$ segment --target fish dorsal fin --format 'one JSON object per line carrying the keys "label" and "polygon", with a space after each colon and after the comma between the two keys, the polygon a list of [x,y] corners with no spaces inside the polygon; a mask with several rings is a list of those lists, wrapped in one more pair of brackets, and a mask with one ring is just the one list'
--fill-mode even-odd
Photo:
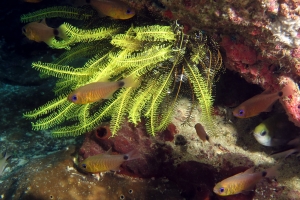
{"label": "fish dorsal fin", "polygon": [[255,167],[252,167],[243,172],[243,174],[250,174],[254,173],[254,171]]}
{"label": "fish dorsal fin", "polygon": [[40,23],[46,25],[47,27],[47,24],[45,18],[41,20]]}
{"label": "fish dorsal fin", "polygon": [[112,147],[110,147],[110,149],[106,152],[105,153],[105,154],[110,155],[112,154]]}
{"label": "fish dorsal fin", "polygon": [[254,168],[256,167],[252,167],[243,172],[241,172],[237,174],[236,174],[233,176],[231,177],[238,177],[242,175],[249,174],[255,173],[254,172]]}
{"label": "fish dorsal fin", "polygon": [[268,94],[272,93],[270,88],[269,88],[265,90],[260,94]]}
{"label": "fish dorsal fin", "polygon": [[294,139],[289,141],[287,144],[293,146],[299,146],[300,142],[300,137],[298,137]]}

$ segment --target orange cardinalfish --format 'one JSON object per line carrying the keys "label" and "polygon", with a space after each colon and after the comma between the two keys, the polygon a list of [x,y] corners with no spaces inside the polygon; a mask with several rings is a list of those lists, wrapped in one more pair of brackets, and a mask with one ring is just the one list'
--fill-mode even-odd
{"label": "orange cardinalfish", "polygon": [[199,137],[203,142],[207,141],[211,143],[212,145],[212,142],[211,142],[209,137],[206,132],[203,126],[199,123],[198,122],[195,126],[195,128],[196,132]]}
{"label": "orange cardinalfish", "polygon": [[253,189],[257,183],[261,181],[264,177],[268,177],[271,178],[276,176],[278,172],[277,171],[278,166],[277,165],[264,171],[258,172],[254,172],[254,167],[251,168],[241,173],[239,173],[235,175],[225,179],[218,183],[217,183],[213,189],[214,193],[218,194],[220,196],[225,196],[237,194],[248,191]]}
{"label": "orange cardinalfish", "polygon": [[102,99],[108,99],[112,96],[115,91],[122,87],[130,87],[134,86],[134,81],[131,76],[126,78],[119,81],[111,82],[96,82],[85,85],[78,88],[74,91],[68,95],[67,99],[71,102],[75,103],[76,104],[83,104],[92,103],[98,101]]}
{"label": "orange cardinalfish", "polygon": [[97,173],[109,171],[119,171],[119,168],[122,163],[126,161],[142,158],[139,155],[136,150],[130,151],[129,153],[125,154],[115,155],[111,155],[111,149],[109,149],[106,153],[97,155],[91,156],[87,158],[79,164],[79,167],[83,170],[87,172],[93,173]]}
{"label": "orange cardinalfish", "polygon": [[51,40],[56,36],[61,37],[59,38],[65,39],[66,37],[59,28],[52,28],[47,25],[45,21],[45,19],[44,19],[40,22],[32,22],[25,25],[22,29],[22,33],[30,40],[32,40],[36,42],[44,42],[49,45],[50,45]]}
{"label": "orange cardinalfish", "polygon": [[262,112],[267,112],[271,111],[272,105],[281,97],[283,93],[281,92],[269,93],[267,94],[264,92],[251,98],[247,100],[241,104],[233,110],[233,114],[235,117],[242,118],[247,118],[251,117],[256,116]]}
{"label": "orange cardinalfish", "polygon": [[89,4],[101,15],[108,16],[114,19],[127,19],[132,18],[135,14],[135,10],[132,8],[131,8],[125,3],[118,0],[88,0],[85,2]]}

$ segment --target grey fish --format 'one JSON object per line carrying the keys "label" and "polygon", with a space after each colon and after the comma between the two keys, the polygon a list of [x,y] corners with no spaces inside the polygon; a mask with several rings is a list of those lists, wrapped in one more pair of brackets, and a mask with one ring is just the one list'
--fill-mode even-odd
{"label": "grey fish", "polygon": [[279,146],[287,144],[288,141],[297,137],[299,131],[297,129],[292,122],[289,121],[286,115],[287,114],[281,113],[283,114],[277,114],[265,120],[254,129],[253,134],[256,140],[261,144],[265,146]]}

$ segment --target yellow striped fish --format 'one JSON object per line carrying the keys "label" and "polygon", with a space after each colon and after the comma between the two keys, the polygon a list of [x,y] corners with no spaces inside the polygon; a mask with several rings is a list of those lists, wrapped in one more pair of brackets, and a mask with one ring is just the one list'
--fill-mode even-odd
{"label": "yellow striped fish", "polygon": [[83,170],[87,172],[94,173],[96,173],[108,171],[118,171],[120,166],[123,162],[140,158],[140,155],[136,152],[138,151],[134,150],[126,154],[115,155],[111,155],[111,149],[106,152],[107,153],[91,156],[87,158],[79,164],[79,167]]}
{"label": "yellow striped fish", "polygon": [[253,167],[249,169],[244,172],[240,173],[225,179],[218,183],[216,185],[213,189],[214,193],[215,193],[220,196],[225,196],[237,194],[247,191],[252,190],[258,182],[259,182],[265,177],[272,177],[276,176],[278,167],[277,165],[264,171],[258,172],[254,172],[254,167]]}
{"label": "yellow striped fish", "polygon": [[85,85],[78,88],[74,91],[68,95],[67,99],[71,102],[75,103],[76,104],[83,104],[92,103],[98,101],[102,99],[108,99],[112,96],[115,91],[122,87],[129,87],[133,86],[134,82],[133,78],[132,77],[128,77],[119,81],[111,82],[96,82]]}

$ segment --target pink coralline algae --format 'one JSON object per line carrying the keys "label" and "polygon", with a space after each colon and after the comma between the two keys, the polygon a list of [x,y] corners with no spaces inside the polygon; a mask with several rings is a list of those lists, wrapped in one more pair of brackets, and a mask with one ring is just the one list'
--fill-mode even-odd
{"label": "pink coralline algae", "polygon": [[230,59],[236,62],[241,62],[241,64],[247,64],[251,65],[255,63],[257,60],[257,58],[256,51],[252,48],[242,43],[236,43],[236,41],[227,36],[224,36],[220,45],[224,48],[226,52],[226,56]]}
{"label": "pink coralline algae", "polygon": [[299,94],[300,96],[298,85],[290,78],[285,76],[281,76],[280,78],[279,76],[279,83],[282,89],[283,95],[283,96],[280,100],[281,103],[285,109],[289,117],[289,120],[293,122],[296,126],[300,127],[300,99]]}
{"label": "pink coralline algae", "polygon": [[[262,57],[256,55],[256,51],[252,48],[244,44],[243,41],[233,40],[229,36],[224,36],[220,45],[225,50],[226,56],[225,64],[227,68],[238,72],[249,82],[254,83],[260,85],[264,89],[268,91],[283,91],[283,96],[279,99],[289,117],[289,120],[293,122],[295,125],[300,127],[300,95],[298,86],[290,76],[290,74],[280,73],[278,76],[275,72],[276,72],[276,65],[269,62],[264,61]],[[293,50],[292,56],[297,58],[300,54],[299,48]]]}
{"label": "pink coralline algae", "polygon": [[300,58],[300,47],[296,47],[298,48],[293,49],[291,55],[291,56],[296,58]]}

